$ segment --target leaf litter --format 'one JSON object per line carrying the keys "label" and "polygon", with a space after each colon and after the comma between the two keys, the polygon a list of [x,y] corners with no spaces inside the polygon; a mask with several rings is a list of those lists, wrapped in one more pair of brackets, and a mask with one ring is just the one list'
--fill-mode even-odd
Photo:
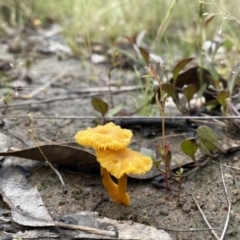
{"label": "leaf litter", "polygon": [[[78,230],[80,231],[79,233],[63,231],[63,232],[56,229],[51,234],[51,230],[43,232],[40,229],[41,237],[45,234],[49,237],[58,238],[62,235],[66,235],[71,238],[100,239],[113,239],[117,238],[124,239],[133,239],[136,235],[136,233],[141,233],[141,238],[146,239],[149,237],[153,239],[159,239],[158,237],[161,231],[161,239],[170,239],[167,234],[160,230],[154,229],[153,228],[136,223],[119,223],[113,220],[105,218],[98,218],[97,215],[89,212],[77,214],[73,216],[64,216],[57,221],[52,219],[47,210],[36,188],[31,186],[21,172],[15,167],[3,167],[0,172],[0,192],[3,197],[4,201],[8,204],[11,209],[11,220],[21,226],[36,227],[46,227],[53,226],[58,228]],[[29,231],[28,230],[22,233],[12,234],[8,235],[14,237],[35,238],[39,237],[38,229]]]}
{"label": "leaf litter", "polygon": [[[172,183],[170,191],[154,188],[148,180],[160,174],[155,171],[154,175],[141,179],[130,179],[129,190],[133,199],[132,204],[129,208],[124,208],[113,203],[104,201],[106,195],[100,183],[100,176],[86,170],[86,168],[98,169],[99,167],[95,160],[95,156],[88,151],[70,145],[46,143],[46,139],[56,142],[71,141],[77,130],[94,124],[86,120],[38,120],[37,115],[43,115],[47,117],[56,114],[73,116],[77,114],[82,116],[93,114],[89,99],[85,99],[65,88],[66,85],[72,89],[84,87],[84,81],[77,84],[73,80],[75,76],[84,80],[89,74],[91,69],[90,64],[79,74],[80,62],[65,58],[62,64],[54,59],[45,58],[37,64],[33,64],[28,74],[32,74],[32,82],[30,86],[35,89],[45,84],[53,76],[59,76],[59,69],[66,67],[66,73],[49,86],[47,92],[39,91],[31,97],[36,100],[34,104],[30,102],[25,109],[21,98],[13,98],[9,106],[0,106],[9,114],[20,115],[27,110],[36,114],[35,127],[41,142],[40,146],[53,164],[62,165],[60,171],[68,187],[69,193],[64,194],[59,186],[59,181],[47,166],[32,170],[32,175],[28,180],[31,185],[27,185],[27,180],[19,176],[15,169],[8,177],[3,172],[2,176],[9,180],[2,180],[1,190],[4,197],[3,188],[9,198],[10,194],[4,186],[13,183],[7,178],[16,176],[23,180],[22,184],[13,184],[11,188],[17,188],[26,185],[26,189],[37,188],[39,192],[35,191],[37,201],[32,203],[36,207],[42,205],[45,212],[44,217],[52,216],[56,219],[64,219],[75,224],[79,223],[74,216],[87,210],[97,209],[101,216],[119,220],[132,220],[128,224],[133,220],[142,224],[155,226],[147,230],[154,231],[158,228],[168,229],[173,240],[180,237],[191,238],[199,236],[199,232],[180,233],[176,231],[172,232],[171,229],[197,229],[206,227],[191,197],[193,192],[208,218],[212,222],[211,227],[221,228],[225,219],[225,209],[228,203],[224,204],[224,190],[220,187],[222,181],[218,169],[215,164],[210,162],[208,166],[189,176],[188,180],[181,183]],[[10,144],[1,150],[1,154],[5,156],[3,162],[11,158],[13,165],[17,165],[19,161],[11,156],[32,160],[45,161],[40,153],[39,148],[35,146],[27,136],[27,129],[29,124],[26,119],[17,119],[10,120],[2,118],[10,125],[11,132],[3,125],[2,130],[7,136],[9,135],[14,146],[18,146],[21,150],[9,151]],[[237,235],[239,193],[235,183],[239,181],[239,175],[237,171],[226,169],[226,181],[228,185],[233,203],[232,218],[236,220],[229,226],[228,239],[234,239]],[[223,161],[237,167],[239,142],[224,137],[219,143],[225,142],[226,153],[232,153],[231,157],[222,155]],[[177,167],[191,164],[192,160],[188,163],[178,150],[180,141],[177,136],[171,133],[168,140],[172,143],[176,140],[176,150],[173,143],[172,151],[177,159],[174,163]],[[144,140],[140,134],[135,130],[135,140],[132,144],[138,150],[143,146],[156,150],[155,145],[160,140],[158,136],[155,141]],[[28,230],[11,235],[15,237],[42,237],[39,229]],[[113,97],[115,101],[123,102],[126,110],[134,106],[123,92],[120,96]],[[25,210],[17,200],[22,193],[20,192],[8,201],[12,211],[18,210],[18,205]],[[66,95],[66,102],[46,102],[46,98],[60,95]],[[100,77],[99,85],[103,83],[107,76],[102,76],[107,72],[104,66],[100,65],[96,67]],[[199,69],[195,67],[185,73],[188,80],[194,76],[199,80],[197,73]],[[52,236],[48,229],[45,236],[52,238],[59,238],[63,232],[52,231]],[[18,91],[25,97],[33,92],[26,88]],[[136,84],[133,75],[128,74],[128,84]],[[209,236],[208,230],[200,233],[200,239]],[[24,149],[19,139],[19,135],[25,143],[31,147]],[[13,110],[10,106],[19,103],[20,108]],[[66,166],[71,166],[79,171],[69,170]],[[109,100],[108,96],[103,95],[104,101]],[[44,100],[42,108],[37,104]],[[204,76],[209,77],[209,72],[204,72]],[[182,87],[187,82],[183,82],[178,86]],[[8,169],[3,165],[2,172]],[[147,52],[143,51],[147,61]],[[40,77],[39,73],[47,73]],[[15,206],[10,204],[16,200]],[[89,85],[96,86],[89,81]],[[70,74],[74,72],[80,75]],[[184,74],[180,75],[180,81]],[[185,90],[186,94],[191,94]],[[28,222],[31,217],[26,219]],[[132,229],[125,226],[126,229]],[[174,127],[170,131],[174,131]],[[35,235],[31,235],[35,231]]]}

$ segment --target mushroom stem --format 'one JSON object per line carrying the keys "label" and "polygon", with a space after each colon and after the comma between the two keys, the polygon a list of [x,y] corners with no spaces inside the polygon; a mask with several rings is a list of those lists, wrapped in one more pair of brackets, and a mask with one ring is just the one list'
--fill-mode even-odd
{"label": "mushroom stem", "polygon": [[118,180],[117,197],[117,199],[118,203],[122,204],[126,206],[129,206],[130,204],[130,198],[127,192],[127,175],[125,174],[120,178]]}
{"label": "mushroom stem", "polygon": [[115,184],[111,178],[110,174],[105,168],[101,167],[101,173],[102,181],[104,186],[108,192],[109,196],[113,199],[114,202],[118,202],[117,195],[117,191],[118,187],[117,184]]}

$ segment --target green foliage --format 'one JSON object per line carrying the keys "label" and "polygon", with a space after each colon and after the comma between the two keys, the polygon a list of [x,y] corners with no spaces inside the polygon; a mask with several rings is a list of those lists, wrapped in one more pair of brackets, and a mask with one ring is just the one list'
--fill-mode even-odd
{"label": "green foliage", "polygon": [[196,162],[195,155],[199,148],[203,155],[207,155],[212,156],[212,152],[215,150],[219,150],[221,151],[220,147],[218,145],[218,137],[216,133],[210,128],[206,126],[202,126],[197,129],[196,133],[197,133],[196,137],[190,138],[183,141],[180,146],[182,151]]}
{"label": "green foliage", "polygon": [[227,107],[227,103],[226,101],[228,97],[229,99],[229,93],[225,90],[221,90],[217,95],[216,97],[220,104],[225,108]]}
{"label": "green foliage", "polygon": [[190,62],[195,58],[185,58],[187,59],[183,59],[178,62],[175,66],[173,70],[173,83],[175,84],[177,78],[181,70]]}
{"label": "green foliage", "polygon": [[[216,32],[216,26],[227,36],[230,43],[238,39],[236,32],[232,27],[233,23],[239,21],[239,14],[236,14],[235,7],[239,2],[236,0],[230,2],[226,0],[219,2],[215,0],[211,1],[211,5],[207,2],[187,0],[183,1],[153,0],[141,0],[141,4],[136,1],[122,0],[96,0],[92,1],[82,0],[43,0],[39,1],[33,0],[11,0],[7,1],[0,1],[1,19],[13,25],[20,24],[27,24],[34,25],[35,20],[39,19],[43,25],[47,25],[49,22],[56,21],[63,26],[67,41],[75,53],[79,53],[79,48],[78,41],[80,37],[85,41],[85,45],[90,49],[90,42],[98,41],[111,42],[124,35],[130,36],[134,36],[146,29],[148,36],[153,44],[152,49],[158,49],[158,52],[163,52],[167,45],[166,42],[175,42],[178,48],[171,50],[179,55],[179,50],[183,53],[191,53],[196,46],[196,38],[199,38],[199,30],[195,23],[202,18],[203,35],[209,38]],[[207,27],[209,32],[204,32]]]}
{"label": "green foliage", "polygon": [[195,155],[198,149],[198,146],[196,142],[196,138],[191,138],[184,140],[181,144],[180,146],[182,151],[187,155],[193,159],[194,157],[195,159]]}
{"label": "green foliage", "polygon": [[202,126],[197,129],[197,135],[200,141],[199,145],[201,150],[203,154],[207,154],[212,151],[215,150],[219,149],[218,144],[218,137],[216,133],[210,128],[206,126]]}
{"label": "green foliage", "polygon": [[183,89],[183,93],[186,98],[187,102],[190,103],[190,102],[193,97],[193,96],[197,91],[197,89],[195,85],[191,84],[190,84]]}
{"label": "green foliage", "polygon": [[91,103],[95,110],[99,112],[100,114],[101,112],[102,117],[104,117],[108,111],[108,104],[100,98],[93,98],[91,102]]}

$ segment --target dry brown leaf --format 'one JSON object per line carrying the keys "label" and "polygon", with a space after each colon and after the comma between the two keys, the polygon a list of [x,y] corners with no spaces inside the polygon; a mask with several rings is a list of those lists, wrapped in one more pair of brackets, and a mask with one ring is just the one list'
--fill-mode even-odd
{"label": "dry brown leaf", "polygon": [[47,145],[42,145],[38,147],[34,147],[20,150],[16,151],[4,152],[0,152],[0,156],[11,156],[23,158],[31,160],[35,160],[45,162],[45,158],[41,153],[39,148],[40,148],[50,163],[57,164],[65,166],[70,166],[82,168],[99,169],[99,164],[96,160],[96,158],[94,154],[84,148],[79,146],[75,147],[64,144],[60,145],[56,144],[49,144]]}
{"label": "dry brown leaf", "polygon": [[[36,188],[31,187],[28,183],[27,180],[20,172],[16,167],[5,167],[0,169],[0,192],[4,200],[9,206],[11,209],[12,221],[18,224],[25,226],[32,226],[36,227],[49,226],[55,226],[52,219],[44,205],[44,204]],[[28,200],[31,199],[31,201]]]}

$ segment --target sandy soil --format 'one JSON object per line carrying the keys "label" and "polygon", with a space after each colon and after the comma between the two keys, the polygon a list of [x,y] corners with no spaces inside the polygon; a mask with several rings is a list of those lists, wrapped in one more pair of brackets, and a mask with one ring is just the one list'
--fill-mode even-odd
{"label": "sandy soil", "polygon": [[[222,156],[212,161],[205,167],[193,174],[181,184],[173,180],[170,181],[170,190],[156,188],[152,183],[152,179],[142,180],[129,178],[128,190],[131,197],[131,205],[127,207],[116,204],[109,199],[101,181],[99,172],[78,170],[59,166],[59,170],[66,184],[68,192],[64,193],[57,177],[48,167],[44,166],[33,170],[28,182],[37,187],[48,210],[53,217],[84,211],[98,211],[100,215],[119,220],[130,220],[165,229],[171,235],[172,239],[215,239],[209,230],[204,230],[207,226],[192,196],[194,196],[209,222],[220,237],[228,214],[228,204],[224,188],[219,164],[220,160],[225,164],[240,168],[239,152],[226,157]],[[87,60],[65,57],[60,61],[57,54],[46,56],[36,52],[37,47],[42,44],[36,43],[29,53],[24,48],[20,54],[10,54],[6,48],[6,44],[2,44],[1,51],[2,60],[10,60],[14,62],[18,72],[20,63],[24,63],[26,59],[32,59],[33,63],[29,71],[23,68],[21,77],[5,84],[13,86],[22,86],[23,90],[18,89],[16,95],[13,88],[13,97],[9,105],[2,103],[0,107],[3,115],[25,116],[13,119],[3,118],[1,126],[1,132],[10,137],[14,147],[20,149],[36,145],[27,134],[31,126],[27,117],[28,111],[33,117],[34,128],[40,143],[60,142],[74,142],[73,138],[77,131],[87,127],[96,125],[93,120],[85,119],[61,119],[62,116],[97,116],[91,105],[91,97],[89,93],[79,93],[84,87],[105,87],[109,65],[91,63]],[[238,239],[240,232],[239,226],[240,220],[239,206],[240,202],[240,178],[239,169],[235,169],[223,167],[223,173],[232,207],[225,239],[232,240]],[[136,91],[113,94],[115,104],[122,102],[125,106],[125,110],[131,111],[135,107],[133,99],[141,98],[141,92]],[[138,81],[135,76],[134,72],[127,70],[119,70],[113,74],[113,82],[119,85],[137,85]],[[134,130],[134,147],[139,148],[154,139],[145,139],[139,131]],[[22,98],[40,88],[46,88],[28,99]],[[109,102],[109,94],[102,94],[103,99]],[[58,116],[60,119],[48,119],[47,116]],[[29,164],[29,160],[23,160],[21,164]],[[1,94],[6,93],[6,88],[1,88]],[[39,119],[37,116],[46,117],[46,119]],[[198,231],[187,231],[190,229],[198,229]],[[161,136],[157,134],[155,140]]]}

